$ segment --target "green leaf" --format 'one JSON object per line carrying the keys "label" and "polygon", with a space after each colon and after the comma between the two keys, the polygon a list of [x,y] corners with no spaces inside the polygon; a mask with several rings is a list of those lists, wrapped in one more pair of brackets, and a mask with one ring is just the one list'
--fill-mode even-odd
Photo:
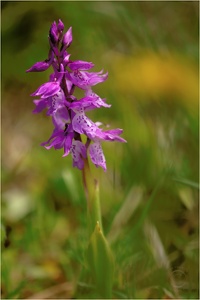
{"label": "green leaf", "polygon": [[191,187],[199,190],[200,189],[199,184],[193,181],[185,179],[173,178],[174,181],[178,182]]}
{"label": "green leaf", "polygon": [[95,279],[96,287],[100,297],[105,298],[112,298],[112,287],[114,268],[114,259],[111,250],[107,241],[103,234],[98,221],[95,228],[95,229],[91,237],[86,254],[87,261],[90,268],[92,277]]}

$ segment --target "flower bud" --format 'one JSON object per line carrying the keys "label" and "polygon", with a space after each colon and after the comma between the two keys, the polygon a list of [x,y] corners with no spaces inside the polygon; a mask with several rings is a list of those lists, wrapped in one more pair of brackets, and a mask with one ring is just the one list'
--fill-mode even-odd
{"label": "flower bud", "polygon": [[39,72],[47,70],[49,67],[50,66],[48,62],[44,61],[43,62],[39,62],[35,63],[32,67],[25,71],[28,72]]}
{"label": "flower bud", "polygon": [[64,30],[64,26],[63,22],[59,19],[57,27],[58,32],[60,32]]}
{"label": "flower bud", "polygon": [[49,37],[52,44],[55,45],[57,43],[58,39],[58,32],[56,22],[54,21],[51,26],[49,32]]}
{"label": "flower bud", "polygon": [[72,42],[72,27],[70,27],[66,33],[64,35],[62,41],[62,49],[65,49],[69,47]]}

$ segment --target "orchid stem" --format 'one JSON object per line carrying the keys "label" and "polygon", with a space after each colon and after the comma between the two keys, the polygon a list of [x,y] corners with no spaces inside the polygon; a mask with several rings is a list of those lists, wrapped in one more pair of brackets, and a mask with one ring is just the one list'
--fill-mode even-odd
{"label": "orchid stem", "polygon": [[100,206],[99,191],[99,185],[98,180],[94,178],[91,172],[88,160],[88,158],[85,158],[84,163],[84,167],[82,171],[83,181],[85,193],[87,201],[87,205],[88,223],[88,232],[90,237],[94,230],[97,223],[98,222],[101,229],[102,230],[101,210]]}

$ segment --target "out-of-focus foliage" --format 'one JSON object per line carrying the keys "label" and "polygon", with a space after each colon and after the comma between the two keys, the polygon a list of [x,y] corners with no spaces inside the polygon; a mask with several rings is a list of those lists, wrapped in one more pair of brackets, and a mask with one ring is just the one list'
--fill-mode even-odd
{"label": "out-of-focus foliage", "polygon": [[50,72],[26,74],[25,70],[37,61],[47,58],[49,25],[55,20],[62,19],[67,28],[73,26],[73,42],[69,49],[72,59],[80,59],[95,62],[95,71],[103,69],[109,72],[109,80],[95,88],[95,92],[112,104],[111,108],[90,112],[90,119],[124,129],[124,137],[128,142],[125,146],[118,143],[104,143],[103,147],[107,161],[108,173],[98,169],[91,169],[100,181],[100,189],[104,231],[112,247],[115,257],[115,268],[113,298],[198,299],[198,266],[199,262],[198,237],[198,205],[199,159],[198,64],[199,60],[198,21],[199,3],[194,1],[158,2],[143,1],[129,2],[32,2],[2,1],[2,11],[2,274],[2,299],[22,299],[69,298],[74,296],[75,288],[79,298],[94,298],[94,291],[89,276],[80,276],[81,269],[86,266],[84,257],[87,244],[87,233],[86,204],[80,171],[71,167],[71,157],[62,158],[62,151],[46,150],[38,145],[50,137],[52,126],[45,114],[35,115],[31,113],[34,107],[30,95],[38,86],[47,81]]}

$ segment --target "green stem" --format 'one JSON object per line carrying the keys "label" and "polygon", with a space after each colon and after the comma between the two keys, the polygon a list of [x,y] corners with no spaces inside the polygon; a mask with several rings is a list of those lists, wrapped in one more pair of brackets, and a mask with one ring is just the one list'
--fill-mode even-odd
{"label": "green stem", "polygon": [[97,180],[92,176],[88,160],[88,157],[84,161],[84,168],[82,173],[85,192],[87,200],[88,227],[89,239],[88,247],[86,251],[86,255],[87,263],[89,267],[92,280],[95,284],[97,293],[101,297],[109,299],[112,298],[112,289],[114,266],[114,261],[111,249],[103,233],[102,227],[101,214],[100,204],[99,189],[99,185]]}
{"label": "green stem", "polygon": [[97,180],[92,176],[88,160],[88,158],[86,158],[84,162],[84,168],[82,172],[85,192],[86,197],[87,201],[87,205],[88,223],[88,227],[89,237],[92,234],[97,223],[98,222],[101,229],[102,230],[101,210],[100,205],[99,188],[99,184]]}

